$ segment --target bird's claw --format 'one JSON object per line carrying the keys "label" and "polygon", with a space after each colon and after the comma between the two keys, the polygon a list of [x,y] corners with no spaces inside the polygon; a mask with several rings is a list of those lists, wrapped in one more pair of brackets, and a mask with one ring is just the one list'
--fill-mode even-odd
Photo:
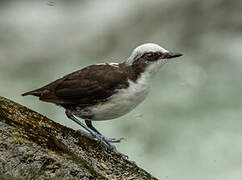
{"label": "bird's claw", "polygon": [[95,133],[96,132],[88,133],[87,133],[81,130],[77,130],[77,132],[78,132],[85,135],[86,136],[90,138],[94,138],[103,143],[107,146],[106,147],[118,153],[119,154],[124,155],[118,151],[117,150],[115,146],[110,143],[119,143],[123,140],[126,140],[126,138],[108,138],[103,136],[103,135]]}
{"label": "bird's claw", "polygon": [[121,137],[123,138],[116,138],[118,139],[114,138],[105,138],[105,140],[111,143],[119,143],[123,140],[127,140],[128,139]]}

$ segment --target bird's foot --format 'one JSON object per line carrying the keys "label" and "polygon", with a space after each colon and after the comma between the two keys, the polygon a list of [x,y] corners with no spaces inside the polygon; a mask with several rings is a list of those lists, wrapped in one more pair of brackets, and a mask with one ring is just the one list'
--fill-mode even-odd
{"label": "bird's foot", "polygon": [[117,139],[113,138],[107,138],[102,135],[97,133],[93,131],[92,131],[88,133],[84,131],[80,130],[77,130],[77,132],[78,132],[86,136],[86,137],[98,139],[97,140],[104,143],[108,148],[112,149],[116,149],[116,147],[109,143],[117,143],[124,139],[124,138]]}
{"label": "bird's foot", "polygon": [[107,148],[115,151],[118,152],[115,146],[110,143],[110,140],[115,140],[112,138],[107,138],[102,135],[97,133],[94,133],[92,134],[94,137],[95,138],[99,141],[105,144]]}
{"label": "bird's foot", "polygon": [[126,140],[126,138],[117,138],[119,139],[113,138],[108,138],[102,135],[98,134],[97,135],[99,136],[96,136],[97,139],[105,144],[107,148],[115,152],[119,155],[123,157],[128,160],[128,156],[118,151],[116,147],[110,143],[118,143],[122,141],[122,140]]}
{"label": "bird's foot", "polygon": [[118,151],[116,147],[110,143],[118,143],[122,141],[122,140],[126,140],[126,138],[108,138],[102,135],[98,134],[94,132],[92,133],[88,133],[84,131],[80,130],[76,130],[76,131],[81,133],[90,138],[94,138],[98,140],[98,141],[103,143],[108,149],[113,150],[113,151],[127,159],[128,159],[128,156]]}
{"label": "bird's foot", "polygon": [[126,140],[126,138],[121,137],[123,138],[108,138],[104,137],[106,140],[107,141],[111,143],[120,143],[122,140]]}
{"label": "bird's foot", "polygon": [[103,136],[102,137],[98,138],[100,137],[97,137],[98,141],[100,141],[105,144],[105,145],[108,149],[113,151],[117,154],[125,158],[126,159],[128,159],[128,156],[124,154],[117,150],[117,148],[113,145],[110,143],[118,143],[122,140],[124,140],[124,138],[114,139],[116,138],[107,138]]}
{"label": "bird's foot", "polygon": [[94,134],[88,133],[84,131],[80,130],[76,130],[76,131],[81,133],[82,134],[83,134],[88,137],[93,138],[102,139],[108,142],[113,143],[119,143],[124,140],[125,141],[128,139],[121,137],[123,138],[109,138],[102,135],[100,135],[96,133]]}

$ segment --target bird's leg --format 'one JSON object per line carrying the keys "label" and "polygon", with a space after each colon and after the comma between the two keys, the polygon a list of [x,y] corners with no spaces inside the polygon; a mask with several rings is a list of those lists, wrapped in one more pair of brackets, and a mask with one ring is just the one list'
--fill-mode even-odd
{"label": "bird's leg", "polygon": [[117,143],[122,142],[120,141],[126,139],[124,138],[117,138],[119,139],[113,138],[108,138],[103,136],[92,124],[91,120],[85,120],[85,122],[87,126],[88,127],[98,134],[104,139],[109,142],[113,143]]}
{"label": "bird's leg", "polygon": [[81,122],[76,118],[75,117],[71,112],[72,111],[66,110],[65,112],[67,117],[75,122],[81,126],[86,130],[92,135],[96,137],[98,139],[102,141],[106,145],[110,148],[115,149],[113,150],[117,151],[115,147],[116,146],[111,145],[104,137],[103,139],[103,136],[91,129]]}

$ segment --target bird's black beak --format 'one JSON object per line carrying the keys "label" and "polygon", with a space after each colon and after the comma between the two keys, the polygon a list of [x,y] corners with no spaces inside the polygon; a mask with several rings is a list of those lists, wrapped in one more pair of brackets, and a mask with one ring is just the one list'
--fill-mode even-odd
{"label": "bird's black beak", "polygon": [[162,59],[169,59],[179,57],[183,55],[184,54],[172,52],[167,52],[169,53],[166,53],[162,55]]}

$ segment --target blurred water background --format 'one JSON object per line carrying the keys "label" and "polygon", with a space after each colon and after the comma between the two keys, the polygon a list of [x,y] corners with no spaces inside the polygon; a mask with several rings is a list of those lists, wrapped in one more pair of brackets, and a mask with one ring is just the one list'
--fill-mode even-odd
{"label": "blurred water background", "polygon": [[63,1],[30,1],[24,0],[18,1],[6,0],[0,2],[0,95],[12,99],[33,109],[60,123],[76,129],[80,128],[65,117],[63,109],[48,103],[41,102],[33,97],[20,97],[21,93],[40,87],[66,74],[93,63],[110,62],[119,62],[125,60],[136,46],[146,42],[157,43],[170,50],[184,53],[183,57],[169,63],[164,66],[154,80],[152,91],[144,103],[127,115],[115,120],[93,123],[105,136],[114,137],[124,137],[128,140],[117,145],[120,151],[126,154],[139,165],[160,179],[178,180],[242,180],[242,79],[242,1],[212,0],[185,0],[181,1],[155,0],[127,0],[79,1],[69,0]]}

